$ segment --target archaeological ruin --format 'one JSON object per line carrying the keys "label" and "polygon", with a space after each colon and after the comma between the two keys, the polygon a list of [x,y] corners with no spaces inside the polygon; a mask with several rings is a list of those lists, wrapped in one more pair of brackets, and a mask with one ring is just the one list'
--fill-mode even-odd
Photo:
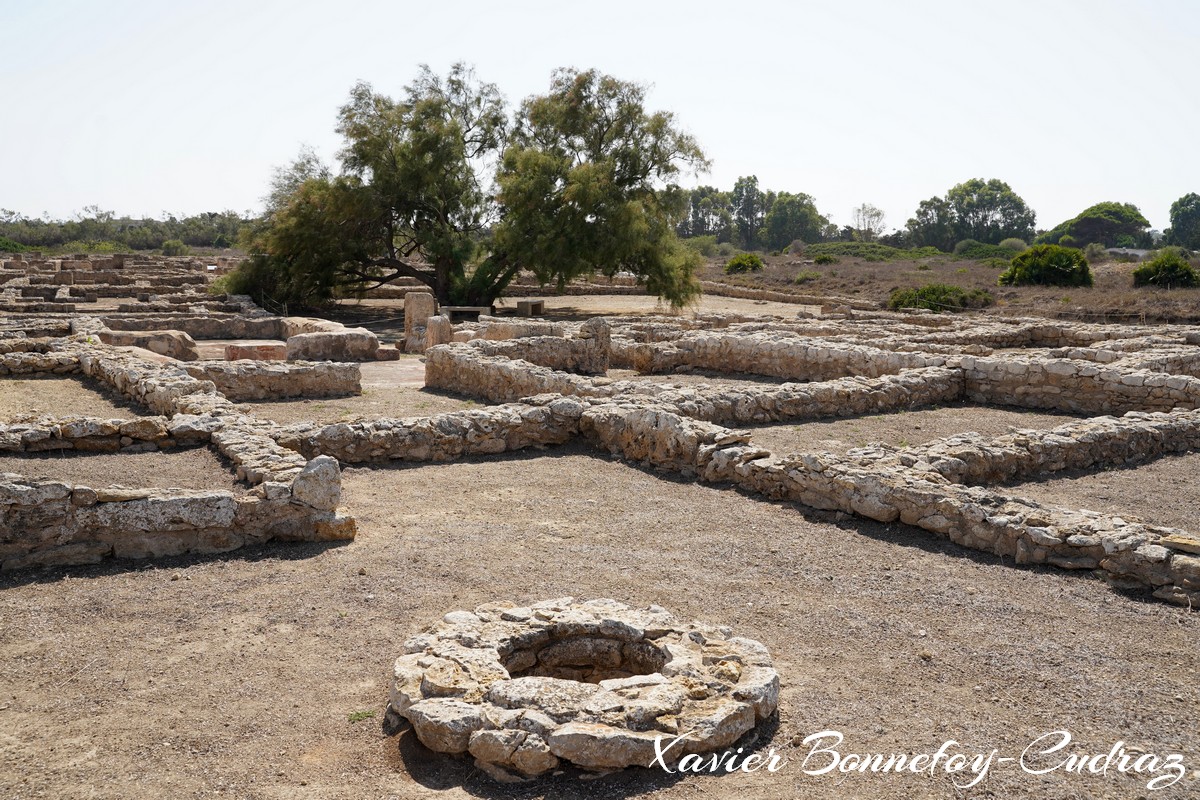
{"label": "archaeological ruin", "polygon": [[[391,344],[365,327],[267,312],[248,297],[208,294],[211,265],[202,259],[42,258],[26,255],[0,262],[0,380],[85,381],[127,401],[134,411],[123,417],[66,412],[17,414],[0,422],[0,452],[21,470],[0,473],[0,567],[3,571],[230,551],[264,542],[350,542],[357,532],[353,509],[341,499],[341,467],[513,457],[574,444],[667,478],[692,481],[770,501],[912,527],[1012,565],[1040,565],[1094,575],[1115,587],[1191,608],[1200,604],[1200,537],[1125,515],[1048,505],[1022,495],[1020,485],[1062,475],[1137,468],[1163,457],[1200,451],[1200,334],[1185,326],[1128,326],[807,307],[790,318],[710,313],[551,319],[483,313],[456,321],[419,287],[387,287],[404,302],[403,332]],[[655,735],[692,731],[681,754],[725,748],[776,712],[780,681],[765,646],[726,628],[679,621],[659,606],[635,609],[615,600],[549,600],[521,608],[498,596],[493,603],[453,613],[421,633],[415,623],[396,663],[389,706],[432,751],[470,755],[481,769],[499,780],[524,780],[566,766],[600,772],[650,762]],[[952,404],[1062,413],[1063,424],[987,436],[967,430],[911,446],[865,442],[833,453],[816,447],[775,452],[762,441],[764,426],[904,413]],[[252,404],[286,399],[357,397],[370,371],[419,369],[425,393],[473,400],[469,408],[421,416],[279,422],[255,412]],[[182,451],[207,448],[229,472],[237,488],[191,489],[124,485],[121,474],[98,474],[86,484],[42,474],[51,452],[63,458]]]}

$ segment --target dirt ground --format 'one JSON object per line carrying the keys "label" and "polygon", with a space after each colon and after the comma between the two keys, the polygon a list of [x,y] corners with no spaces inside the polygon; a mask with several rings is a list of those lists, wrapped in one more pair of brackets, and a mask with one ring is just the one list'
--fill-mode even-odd
{"label": "dirt ground", "polygon": [[100,384],[84,378],[6,378],[0,381],[0,424],[27,415],[48,414],[58,416],[82,415],[113,419],[130,419],[142,414],[121,397]]}
{"label": "dirt ground", "polygon": [[242,492],[245,487],[235,479],[235,475],[219,456],[206,446],[159,452],[110,454],[61,452],[0,456],[0,472],[12,472],[31,478],[44,478],[97,488],[119,485],[131,488],[221,489]]}
{"label": "dirt ground", "polygon": [[[281,544],[216,558],[183,558],[4,574],[0,579],[0,791],[3,797],[490,798],[1051,798],[1196,797],[1200,789],[1194,775],[1170,789],[1147,793],[1144,781],[1128,775],[1025,774],[1012,763],[995,764],[981,786],[957,792],[944,775],[804,775],[805,736],[829,729],[845,735],[844,753],[934,752],[949,738],[971,753],[998,748],[1000,757],[1015,757],[1039,735],[1063,728],[1073,732],[1076,753],[1107,753],[1115,742],[1157,753],[1181,752],[1196,768],[1200,614],[1113,591],[1096,579],[1052,569],[1020,568],[907,527],[841,519],[641,471],[578,449],[462,463],[345,471],[345,503],[360,521],[358,539],[340,546]],[[501,599],[521,603],[569,594],[665,605],[683,617],[727,624],[770,647],[784,681],[778,726],[747,747],[774,748],[789,761],[779,772],[679,778],[650,770],[635,770],[585,782],[557,778],[515,790],[487,782],[466,762],[429,754],[404,730],[390,735],[382,726],[391,663],[405,637],[450,610]]]}
{"label": "dirt ground", "polygon": [[965,404],[887,414],[806,422],[798,424],[777,424],[758,426],[737,426],[753,430],[752,441],[778,455],[800,452],[823,451],[842,453],[850,449],[878,442],[900,447],[922,444],[933,440],[971,431],[990,437],[1002,435],[1016,429],[1037,429],[1052,428],[1076,418],[1069,415],[987,407]]}
{"label": "dirt ground", "polygon": [[1043,503],[1071,508],[1084,508],[1119,515],[1127,519],[1137,518],[1149,523],[1195,531],[1200,521],[1200,497],[1196,492],[1196,476],[1200,471],[1200,454],[1192,454],[1163,458],[1135,468],[1111,470],[1089,474],[1070,474],[1047,481],[1025,483],[1000,490],[1010,494],[1028,497]]}
{"label": "dirt ground", "polygon": [[366,363],[361,364],[363,393],[359,396],[321,399],[301,399],[277,402],[258,402],[245,404],[252,414],[286,425],[306,420],[328,424],[363,418],[369,419],[426,416],[478,407],[479,403],[468,398],[424,389],[424,363],[418,356],[402,356],[399,361]]}
{"label": "dirt ground", "polygon": [[[837,264],[817,265],[802,256],[764,256],[765,267],[761,272],[730,276],[723,273],[724,260],[711,258],[700,272],[702,279],[738,285],[884,305],[895,288],[914,288],[931,283],[944,283],[967,289],[987,289],[997,302],[983,313],[1013,316],[1027,315],[1093,321],[1132,322],[1200,322],[1200,289],[1132,288],[1132,273],[1138,264],[1112,261],[1091,264],[1095,287],[1001,287],[996,285],[1003,266],[982,261],[962,260],[950,255],[922,259],[887,262],[871,262],[843,256]],[[795,282],[803,274],[807,280]]]}

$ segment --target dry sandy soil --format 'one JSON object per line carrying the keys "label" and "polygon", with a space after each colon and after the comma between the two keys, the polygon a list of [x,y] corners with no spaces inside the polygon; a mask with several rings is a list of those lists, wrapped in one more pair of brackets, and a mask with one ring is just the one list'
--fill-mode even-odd
{"label": "dry sandy soil", "polygon": [[96,382],[84,379],[65,378],[6,378],[0,381],[0,424],[27,415],[49,414],[59,416],[82,415],[114,419],[124,419],[133,418],[143,413],[131,406],[122,398]]}
{"label": "dry sandy soil", "polygon": [[0,456],[0,472],[14,472],[28,477],[45,478],[98,488],[120,485],[130,488],[164,488],[245,490],[245,486],[236,480],[235,475],[218,455],[206,446],[160,452],[113,454],[54,452],[18,456],[10,455]]}
{"label": "dry sandy soil", "polygon": [[359,396],[323,399],[303,399],[275,402],[258,402],[246,404],[248,410],[255,415],[283,424],[310,421],[329,424],[357,419],[400,418],[431,415],[477,407],[478,403],[468,398],[424,389],[424,365],[421,357],[405,355],[397,361],[361,364],[363,393]]}
{"label": "dry sandy soil", "polygon": [[[1069,728],[1081,753],[1106,753],[1117,740],[1154,753],[1183,752],[1194,769],[1200,752],[1197,732],[1200,614],[1116,592],[1086,575],[1024,568],[960,548],[913,529],[812,514],[724,489],[672,480],[570,448],[521,457],[419,467],[346,470],[344,503],[359,517],[359,538],[342,546],[276,545],[219,558],[177,558],[150,564],[124,562],[0,575],[0,795],[7,797],[520,798],[1079,798],[1196,797],[1200,787],[1194,777],[1161,792],[1146,793],[1143,781],[1129,776],[1027,775],[1012,764],[996,764],[981,786],[957,792],[944,775],[806,776],[802,738],[828,728],[845,734],[844,753],[933,752],[949,738],[971,753],[996,749],[1013,758],[1042,733]],[[665,605],[683,616],[727,624],[769,646],[784,679],[779,724],[746,746],[777,749],[788,761],[780,772],[680,778],[640,769],[585,782],[561,777],[515,790],[490,783],[465,762],[429,754],[405,731],[383,727],[390,663],[404,638],[449,610],[496,600],[526,602],[569,594]]]}

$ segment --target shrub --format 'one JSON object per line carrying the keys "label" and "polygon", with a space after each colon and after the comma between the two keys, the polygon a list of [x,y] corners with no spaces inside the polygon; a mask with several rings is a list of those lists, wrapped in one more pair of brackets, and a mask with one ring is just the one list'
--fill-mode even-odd
{"label": "shrub", "polygon": [[0,252],[16,253],[25,251],[27,248],[23,245],[4,236],[0,236]]}
{"label": "shrub", "polygon": [[704,236],[698,236],[682,240],[684,245],[702,256],[707,258],[712,257],[717,254],[718,249],[715,235],[708,235]]}
{"label": "shrub", "polygon": [[817,280],[821,277],[821,273],[810,270],[806,270],[797,274],[794,280],[794,283],[801,284]]}
{"label": "shrub", "polygon": [[[955,246],[953,253],[963,259],[982,260],[993,258],[1011,259],[1013,255],[1013,249],[1002,245],[985,244],[971,239],[959,241]],[[1017,238],[1010,241],[1021,242]]]}
{"label": "shrub", "polygon": [[736,251],[736,249],[732,243],[724,242],[717,245],[717,255],[721,258],[730,258]]}
{"label": "shrub", "polygon": [[1095,263],[1104,260],[1107,256],[1106,249],[1102,243],[1096,242],[1091,242],[1083,250],[1084,257],[1091,263]]}
{"label": "shrub", "polygon": [[162,251],[164,256],[181,256],[185,255],[189,252],[189,248],[180,240],[167,240],[163,242]]}
{"label": "shrub", "polygon": [[796,239],[791,242],[785,250],[785,252],[794,255],[801,255],[805,253],[806,243],[799,239]]}
{"label": "shrub", "polygon": [[1075,247],[1077,240],[1072,236],[1068,234],[1063,236],[1059,239],[1058,244],[1063,247]]}
{"label": "shrub", "polygon": [[998,279],[998,285],[1026,285],[1093,286],[1093,278],[1087,262],[1080,250],[1047,244],[1034,246],[1013,258],[1009,267]]}
{"label": "shrub", "polygon": [[1162,288],[1179,288],[1196,286],[1200,281],[1197,273],[1177,248],[1165,248],[1155,258],[1139,266],[1133,273],[1133,283],[1134,287],[1145,286],[1154,286]]}
{"label": "shrub", "polygon": [[826,242],[807,246],[806,251],[810,256],[828,255],[859,258],[865,261],[881,262],[925,258],[942,255],[942,252],[932,247],[924,247],[912,249],[902,249],[876,243],[860,242]]}
{"label": "shrub", "polygon": [[1006,269],[1010,266],[1011,260],[1010,258],[993,257],[980,261],[981,266],[997,269]]}
{"label": "shrub", "polygon": [[725,274],[737,274],[755,271],[762,271],[764,264],[761,257],[754,253],[742,253],[730,259],[724,268]]}
{"label": "shrub", "polygon": [[821,254],[814,257],[813,262],[818,265],[835,264],[840,263],[840,258],[829,254]]}
{"label": "shrub", "polygon": [[981,308],[994,304],[994,299],[990,293],[982,289],[965,290],[957,286],[942,284],[928,284],[915,289],[897,289],[892,292],[888,304],[891,309],[914,308],[925,308],[938,312],[947,311],[954,312],[977,308]]}
{"label": "shrub", "polygon": [[1021,252],[1028,248],[1028,244],[1020,238],[1008,238],[1001,241],[999,245],[1000,247],[1009,249],[1017,252]]}
{"label": "shrub", "polygon": [[222,233],[215,238],[213,242],[213,247],[223,249],[232,247],[232,242]]}
{"label": "shrub", "polygon": [[928,271],[932,268],[928,263],[917,264],[916,269],[920,271]]}

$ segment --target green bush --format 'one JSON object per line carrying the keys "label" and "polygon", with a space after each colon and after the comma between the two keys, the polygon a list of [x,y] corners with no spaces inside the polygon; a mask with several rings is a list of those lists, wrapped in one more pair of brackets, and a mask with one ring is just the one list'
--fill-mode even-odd
{"label": "green bush", "polygon": [[989,306],[995,302],[991,294],[983,289],[965,290],[957,286],[942,284],[928,284],[915,289],[895,289],[889,297],[888,307],[892,309],[913,308],[924,308],[939,312],[946,311],[955,312]]}
{"label": "green bush", "polygon": [[814,257],[813,262],[819,265],[836,264],[841,262],[839,257],[832,255],[823,253]]}
{"label": "green bush", "polygon": [[1071,248],[1048,244],[1035,246],[1013,258],[1009,267],[998,279],[998,285],[1036,285],[1081,286],[1089,287],[1093,285],[1093,276],[1081,251]]}
{"label": "green bush", "polygon": [[[953,253],[963,259],[978,260],[983,260],[991,258],[999,258],[1010,259],[1013,255],[1013,249],[1003,245],[995,245],[982,243],[972,239],[959,241],[955,246]],[[1019,238],[1006,241],[1020,242]]]}
{"label": "green bush", "polygon": [[229,238],[222,233],[215,238],[212,246],[215,248],[221,248],[223,249],[232,247],[233,245]]}
{"label": "green bush", "polygon": [[827,242],[807,246],[806,253],[811,256],[827,255],[858,258],[865,261],[877,262],[920,259],[942,255],[942,252],[932,247],[924,247],[912,249],[902,249],[876,243],[858,242]]}
{"label": "green bush", "polygon": [[1068,234],[1063,236],[1058,240],[1058,244],[1063,247],[1075,247],[1077,242],[1076,238]]}
{"label": "green bush", "polygon": [[182,256],[187,254],[190,250],[181,240],[167,240],[163,242],[162,251],[164,256]]}
{"label": "green bush", "polygon": [[1001,241],[999,245],[1000,247],[1009,249],[1015,252],[1021,252],[1028,248],[1028,244],[1024,240],[1017,238],[1008,238]]}
{"label": "green bush", "polygon": [[754,253],[742,253],[730,259],[724,268],[725,274],[737,274],[762,270],[764,265],[761,257]]}
{"label": "green bush", "polygon": [[817,280],[821,277],[821,273],[816,271],[806,270],[797,274],[794,280],[794,283],[801,284]]}
{"label": "green bush", "polygon": [[921,263],[916,266],[916,270],[923,271],[927,271],[931,270],[931,266],[926,263]]}
{"label": "green bush", "polygon": [[690,249],[707,258],[715,256],[718,251],[716,235],[706,235],[693,237],[682,240],[683,244]]}
{"label": "green bush", "polygon": [[736,253],[736,249],[732,243],[728,242],[722,242],[717,247],[717,256],[721,258],[728,258],[732,256]]}
{"label": "green bush", "polygon": [[980,263],[981,266],[997,269],[1006,269],[1010,266],[1011,258],[994,257],[992,258],[983,259]]}
{"label": "green bush", "polygon": [[805,242],[799,239],[796,239],[791,242],[785,250],[785,252],[794,255],[803,255],[805,252],[806,246]]}
{"label": "green bush", "polygon": [[1134,287],[1145,286],[1154,286],[1162,288],[1176,288],[1193,287],[1200,283],[1200,278],[1188,261],[1177,248],[1165,248],[1155,258],[1139,266],[1133,273],[1133,283]]}
{"label": "green bush", "polygon": [[4,236],[0,236],[0,252],[6,252],[13,253],[24,252],[27,248],[23,245]]}

